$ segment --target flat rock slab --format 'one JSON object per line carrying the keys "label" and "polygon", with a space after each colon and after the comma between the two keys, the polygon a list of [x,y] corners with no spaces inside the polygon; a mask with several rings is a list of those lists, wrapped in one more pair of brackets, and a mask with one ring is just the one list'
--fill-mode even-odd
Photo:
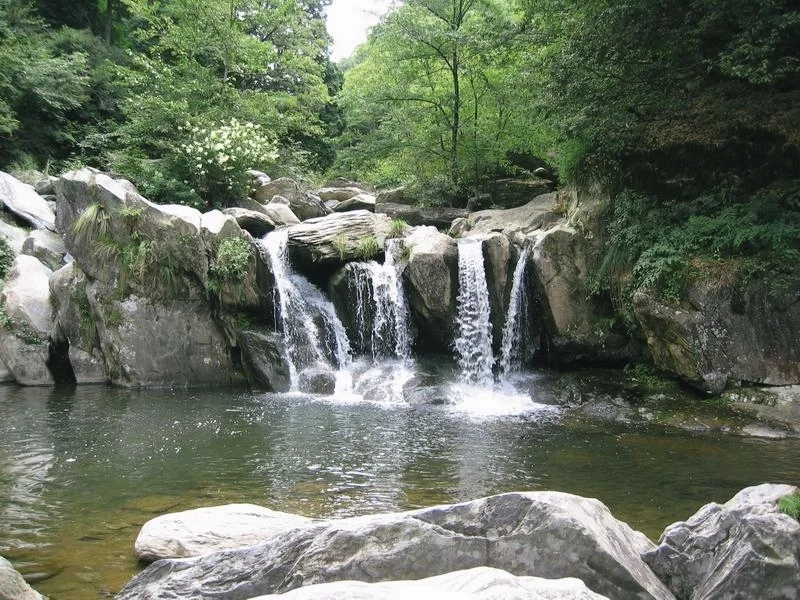
{"label": "flat rock slab", "polygon": [[33,228],[55,231],[55,214],[46,201],[30,186],[21,182],[7,173],[0,172],[0,205],[4,205],[8,210],[30,224]]}
{"label": "flat rock slab", "polygon": [[662,535],[659,546],[642,556],[655,572],[679,598],[689,600],[712,599],[742,599],[797,600],[800,596],[800,522],[778,511],[778,501],[783,496],[800,493],[797,487],[786,485],[765,484],[744,489],[724,504],[711,503],[704,506],[688,520],[670,525]]}
{"label": "flat rock slab", "polygon": [[534,577],[517,577],[502,570],[489,567],[478,567],[414,581],[396,581],[376,583],[367,583],[356,581],[337,582],[307,586],[279,595],[260,596],[251,600],[342,600],[407,600],[411,598],[435,598],[439,600],[603,600],[608,598],[590,591],[581,580],[573,578],[549,579]]}
{"label": "flat rock slab", "polygon": [[116,597],[120,600],[168,598],[245,600],[260,595],[281,593],[307,585],[337,581],[357,580],[369,583],[394,580],[416,580],[474,567],[493,566],[518,576],[534,576],[555,579],[577,576],[593,591],[617,600],[634,599],[675,600],[670,591],[658,580],[639,556],[656,547],[643,535],[613,517],[607,507],[597,500],[556,492],[506,493],[465,503],[406,512],[317,522],[265,538],[261,543],[186,559],[158,560],[130,581]]}
{"label": "flat rock slab", "polygon": [[232,504],[228,505],[202,508],[159,516],[147,522],[142,528],[135,543],[135,550],[140,559],[148,561],[170,558],[192,557],[260,542],[269,537],[294,528],[313,523],[313,519],[277,511],[251,504]]}

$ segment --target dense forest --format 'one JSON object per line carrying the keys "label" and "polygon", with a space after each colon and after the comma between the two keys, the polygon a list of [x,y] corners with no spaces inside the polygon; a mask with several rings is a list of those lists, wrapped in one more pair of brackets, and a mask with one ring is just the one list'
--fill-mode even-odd
{"label": "dense forest", "polygon": [[152,200],[204,207],[234,204],[246,191],[248,167],[310,181],[337,174],[379,186],[411,185],[422,203],[460,205],[499,177],[527,176],[540,167],[564,184],[586,189],[595,186],[614,199],[607,212],[608,253],[597,275],[597,289],[623,295],[640,286],[656,286],[676,298],[686,278],[701,268],[724,277],[769,275],[774,290],[798,289],[795,265],[800,264],[800,79],[800,2],[791,0],[405,0],[383,18],[354,56],[339,64],[331,63],[324,19],[325,0],[0,0],[0,169],[18,173],[37,169],[52,174],[82,164],[125,174]]}

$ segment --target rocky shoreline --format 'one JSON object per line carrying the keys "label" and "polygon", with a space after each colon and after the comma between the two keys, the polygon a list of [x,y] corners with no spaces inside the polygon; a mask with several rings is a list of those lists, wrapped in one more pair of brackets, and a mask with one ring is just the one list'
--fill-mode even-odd
{"label": "rocky shoreline", "polygon": [[[159,516],[143,525],[134,547],[140,559],[151,563],[118,593],[117,600],[172,598],[247,600],[278,597],[312,599],[359,598],[400,598],[415,594],[433,594],[446,598],[589,600],[766,598],[792,600],[800,596],[800,522],[780,511],[778,501],[785,496],[800,494],[799,488],[777,483],[745,488],[724,504],[708,503],[687,520],[667,526],[657,545],[619,520],[600,501],[558,492],[516,492],[412,511],[327,520],[311,519],[245,504],[224,505]],[[21,578],[4,562],[0,586],[0,597],[16,600],[41,597],[20,585]]]}

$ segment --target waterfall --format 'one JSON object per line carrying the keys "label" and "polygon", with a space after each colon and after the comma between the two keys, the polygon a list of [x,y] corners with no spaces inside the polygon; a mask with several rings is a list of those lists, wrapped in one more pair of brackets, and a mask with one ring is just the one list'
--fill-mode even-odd
{"label": "waterfall", "polygon": [[525,285],[525,272],[528,259],[528,251],[526,248],[521,254],[515,268],[508,310],[503,332],[501,351],[499,362],[500,373],[505,374],[519,370],[522,362],[522,337],[526,321],[527,307],[527,301]]}
{"label": "waterfall", "polygon": [[287,253],[287,232],[275,231],[268,234],[262,241],[275,280],[273,291],[276,324],[284,334],[284,351],[290,373],[291,389],[297,391],[299,384],[299,371],[306,367],[321,363],[333,363],[338,367],[343,367],[349,362],[350,348],[344,327],[336,314],[332,304],[319,289],[299,274],[293,272],[289,264]]}
{"label": "waterfall", "polygon": [[347,267],[350,272],[349,283],[356,299],[355,316],[360,345],[363,350],[370,349],[374,360],[390,357],[405,359],[410,356],[411,346],[411,336],[409,330],[409,318],[399,265],[395,259],[402,246],[402,240],[388,240],[385,261],[382,265],[374,261],[351,263]]}
{"label": "waterfall", "polygon": [[457,336],[454,344],[462,377],[466,383],[474,383],[486,385],[492,382],[493,353],[492,348],[492,327],[490,319],[490,304],[482,251],[482,242],[478,239],[467,239],[458,241],[459,290],[457,298]]}

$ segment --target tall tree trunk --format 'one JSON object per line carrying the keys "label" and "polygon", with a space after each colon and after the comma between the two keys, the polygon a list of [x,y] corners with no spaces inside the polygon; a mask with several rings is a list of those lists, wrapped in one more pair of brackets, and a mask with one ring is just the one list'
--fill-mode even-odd
{"label": "tall tree trunk", "polygon": [[105,34],[104,37],[106,44],[111,45],[113,41],[113,17],[116,4],[116,0],[106,0],[105,30]]}

